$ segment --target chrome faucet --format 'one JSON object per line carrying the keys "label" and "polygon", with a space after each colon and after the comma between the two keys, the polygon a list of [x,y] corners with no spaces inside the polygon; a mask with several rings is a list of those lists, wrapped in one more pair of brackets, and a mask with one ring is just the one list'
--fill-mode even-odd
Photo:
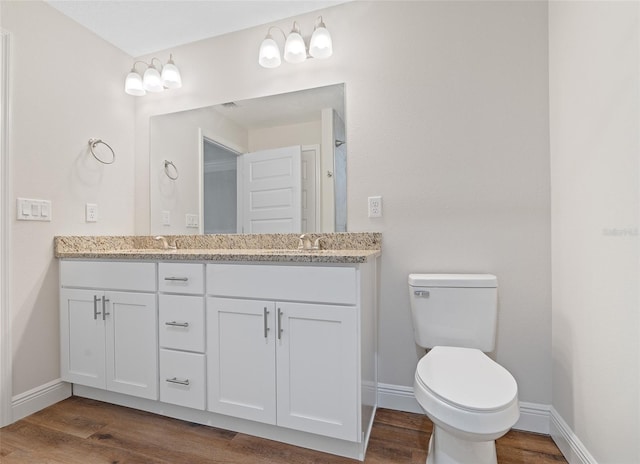
{"label": "chrome faucet", "polygon": [[303,250],[307,250],[311,249],[311,242],[307,234],[302,234],[299,238],[299,240],[298,249]]}
{"label": "chrome faucet", "polygon": [[323,237],[319,237],[314,240],[313,245],[311,244],[311,240],[307,234],[302,234],[299,239],[298,249],[303,250],[320,250],[320,241]]}
{"label": "chrome faucet", "polygon": [[177,250],[177,241],[175,240],[174,239],[171,245],[167,242],[167,239],[163,236],[156,236],[155,239],[156,240],[162,241],[163,245],[163,249],[168,250],[166,249]]}

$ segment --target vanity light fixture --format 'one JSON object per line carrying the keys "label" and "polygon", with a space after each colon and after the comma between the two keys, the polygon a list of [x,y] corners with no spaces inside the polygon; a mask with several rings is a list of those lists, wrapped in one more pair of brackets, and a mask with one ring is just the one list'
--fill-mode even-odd
{"label": "vanity light fixture", "polygon": [[[152,58],[150,64],[143,61],[136,61],[125,80],[125,92],[130,95],[138,96],[142,96],[149,92],[161,92],[167,89],[179,88],[182,86],[181,75],[170,54],[168,62],[163,66],[158,58]],[[139,62],[147,66],[142,76],[137,72],[136,67]],[[161,70],[160,72],[156,66],[154,60],[159,63]]]}
{"label": "vanity light fixture", "polygon": [[323,21],[322,16],[319,16],[316,20],[314,31],[311,37],[308,51],[305,43],[300,31],[297,21],[294,21],[291,31],[288,36],[279,28],[275,26],[270,27],[266,36],[260,46],[258,63],[265,68],[277,68],[281,63],[281,58],[280,49],[277,43],[271,34],[274,29],[280,31],[285,39],[284,50],[284,60],[290,63],[300,63],[305,61],[308,57],[312,57],[322,59],[330,57],[333,53],[331,37]]}

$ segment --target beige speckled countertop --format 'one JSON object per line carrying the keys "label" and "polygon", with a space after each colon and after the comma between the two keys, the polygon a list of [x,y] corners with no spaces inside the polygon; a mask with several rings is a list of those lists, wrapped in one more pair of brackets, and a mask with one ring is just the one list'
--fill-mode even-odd
{"label": "beige speckled countertop", "polygon": [[341,263],[349,264],[366,262],[380,254],[382,237],[380,233],[332,233],[328,234],[308,234],[311,240],[321,237],[321,250],[297,250],[299,234],[259,234],[193,235],[165,236],[169,243],[177,242],[178,250],[162,250],[162,243],[151,236],[62,236],[54,238],[54,251],[57,258],[139,260],[178,260],[244,262],[296,262]]}

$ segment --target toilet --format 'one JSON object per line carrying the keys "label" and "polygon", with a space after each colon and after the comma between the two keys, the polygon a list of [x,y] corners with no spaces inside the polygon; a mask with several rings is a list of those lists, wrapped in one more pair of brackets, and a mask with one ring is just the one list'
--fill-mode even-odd
{"label": "toilet", "polygon": [[416,399],[434,425],[428,449],[427,464],[497,464],[495,441],[509,431],[519,418],[519,410],[516,381],[510,373],[485,354],[494,350],[497,318],[497,277],[487,274],[410,274],[408,279],[414,336],[417,345],[430,350],[419,361],[415,372],[414,391]]}

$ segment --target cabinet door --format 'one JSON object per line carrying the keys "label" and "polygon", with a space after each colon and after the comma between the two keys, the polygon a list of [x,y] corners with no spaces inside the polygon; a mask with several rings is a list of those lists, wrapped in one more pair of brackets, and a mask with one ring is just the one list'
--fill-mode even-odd
{"label": "cabinet door", "polygon": [[214,412],[271,424],[276,424],[275,365],[275,334],[274,303],[251,300],[216,298],[208,297],[207,302],[207,341],[208,409]]}
{"label": "cabinet door", "polygon": [[356,307],[293,303],[276,303],[277,330],[277,422],[279,426],[352,441],[359,441],[359,394],[358,329]]}
{"label": "cabinet door", "polygon": [[108,390],[140,397],[158,400],[157,325],[156,295],[144,293],[110,292],[104,292],[107,300],[106,327],[106,382]]}
{"label": "cabinet door", "polygon": [[101,299],[103,292],[99,291],[68,289],[61,289],[60,294],[61,371],[61,378],[66,381],[83,385],[105,389],[105,346],[104,323],[102,316]]}

